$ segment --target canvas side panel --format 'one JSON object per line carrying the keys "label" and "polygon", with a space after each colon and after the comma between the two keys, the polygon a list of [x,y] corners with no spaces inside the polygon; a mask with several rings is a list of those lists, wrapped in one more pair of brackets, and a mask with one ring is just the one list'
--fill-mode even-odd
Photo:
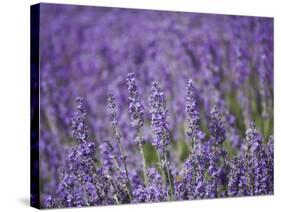
{"label": "canvas side panel", "polygon": [[39,34],[40,12],[40,5],[39,4],[31,6],[30,11],[30,78],[30,96],[31,94],[30,102],[31,108],[30,114],[31,112],[30,119],[31,123],[30,134],[30,152],[31,156],[30,167],[30,202],[31,206],[36,208],[40,208],[40,201],[39,178]]}

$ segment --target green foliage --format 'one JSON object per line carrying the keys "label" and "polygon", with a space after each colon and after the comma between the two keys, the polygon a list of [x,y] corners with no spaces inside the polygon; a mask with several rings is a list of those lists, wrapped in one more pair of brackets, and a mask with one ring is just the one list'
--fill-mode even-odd
{"label": "green foliage", "polygon": [[158,157],[157,152],[154,146],[151,144],[147,142],[143,145],[143,148],[145,157],[145,161],[148,166],[155,166],[159,161],[158,162]]}

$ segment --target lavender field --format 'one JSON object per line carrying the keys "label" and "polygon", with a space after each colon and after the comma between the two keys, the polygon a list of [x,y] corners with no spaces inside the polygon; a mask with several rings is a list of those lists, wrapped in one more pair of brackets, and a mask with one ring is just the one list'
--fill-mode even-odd
{"label": "lavender field", "polygon": [[40,154],[40,200],[42,208],[57,208],[184,200],[204,199],[273,194],[273,19],[269,18],[144,10],[41,4],[40,9]]}

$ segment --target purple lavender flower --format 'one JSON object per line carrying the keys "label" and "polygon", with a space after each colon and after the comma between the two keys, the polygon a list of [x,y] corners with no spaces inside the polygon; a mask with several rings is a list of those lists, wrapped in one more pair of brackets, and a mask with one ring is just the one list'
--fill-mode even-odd
{"label": "purple lavender flower", "polygon": [[[114,93],[109,92],[108,95],[108,106],[111,117],[111,122],[114,128],[118,127],[117,111],[117,109],[114,95],[112,94]],[[121,135],[117,135],[118,137]]]}
{"label": "purple lavender flower", "polygon": [[222,122],[221,115],[217,108],[217,106],[213,106],[210,113],[211,115],[211,123],[210,130],[211,136],[213,140],[213,142],[217,145],[222,145],[222,144],[225,140],[225,129]]}
{"label": "purple lavender flower", "polygon": [[77,102],[76,111],[74,115],[72,127],[73,131],[73,136],[77,139],[79,143],[71,149],[69,153],[68,158],[64,167],[61,174],[61,181],[58,186],[57,192],[58,205],[65,207],[71,207],[75,206],[77,207],[93,205],[101,205],[108,201],[113,202],[111,196],[102,195],[108,191],[110,186],[109,182],[105,176],[103,172],[100,171],[101,169],[97,167],[96,162],[97,160],[95,155],[96,151],[95,146],[93,142],[88,141],[88,137],[86,132],[87,126],[85,122],[86,115],[86,111],[84,111],[84,106],[82,98],[77,98]]}
{"label": "purple lavender flower", "polygon": [[251,183],[249,178],[247,175],[247,170],[245,167],[245,158],[236,158],[232,161],[231,166],[231,168],[229,176],[228,189],[228,196],[234,197],[236,196],[240,196],[251,195],[250,184]]}
{"label": "purple lavender flower", "polygon": [[113,169],[114,163],[114,148],[112,144],[111,144],[109,140],[105,140],[99,147],[100,151],[100,156],[103,167],[103,168],[109,172]]}
{"label": "purple lavender flower", "polygon": [[267,156],[267,162],[268,174],[267,172],[268,178],[268,185],[267,183],[268,188],[268,192],[269,194],[273,194],[274,184],[273,186],[274,178],[274,157],[273,140],[273,136],[270,136],[268,142],[266,146]]}
{"label": "purple lavender flower", "polygon": [[262,142],[262,138],[260,134],[257,130],[255,126],[255,124],[254,122],[250,122],[249,124],[249,128],[246,131],[246,139],[249,144],[250,145],[253,152],[254,153],[255,151],[259,151],[260,146],[261,148]]}
{"label": "purple lavender flower", "polygon": [[147,183],[147,177],[145,172],[146,168],[146,162],[143,148],[144,138],[143,140],[142,135],[141,128],[143,127],[144,121],[144,109],[143,105],[140,100],[140,98],[136,84],[135,77],[134,73],[129,73],[127,76],[127,83],[129,94],[129,113],[131,117],[131,124],[136,130],[135,141],[138,146],[141,156],[142,154],[143,166],[143,170],[145,183]]}
{"label": "purple lavender flower", "polygon": [[252,175],[253,185],[253,194],[258,195],[272,193],[272,183],[273,177],[272,179],[271,162],[270,157],[268,157],[266,147],[262,142],[262,137],[255,127],[255,122],[250,122],[249,127],[246,132],[246,139],[249,144],[251,148],[252,159],[251,164],[252,162],[252,173],[249,173]]}
{"label": "purple lavender flower", "polygon": [[197,199],[208,198],[206,197],[211,198],[211,196],[208,196],[208,189],[209,185],[205,176],[209,165],[209,161],[207,156],[202,154],[198,154],[192,153],[185,162],[184,167],[182,174],[178,175],[175,180],[175,193],[176,199],[180,200]]}
{"label": "purple lavender flower", "polygon": [[75,99],[77,103],[76,106],[76,110],[75,115],[72,120],[72,133],[74,138],[79,142],[86,142],[86,140],[88,137],[86,121],[86,114],[84,106],[84,99],[81,97],[79,97]]}
{"label": "purple lavender flower", "polygon": [[152,126],[154,133],[154,137],[153,144],[157,149],[159,152],[159,160],[160,168],[164,170],[163,171],[166,181],[166,184],[169,185],[169,191],[170,199],[172,199],[173,193],[173,187],[170,170],[167,151],[167,147],[170,143],[170,134],[168,128],[168,124],[166,120],[168,111],[167,110],[166,101],[165,96],[163,92],[159,87],[159,83],[155,81],[152,84],[152,89],[151,91],[152,93],[150,97],[150,102],[152,118]]}
{"label": "purple lavender flower", "polygon": [[129,95],[129,113],[131,116],[131,125],[138,130],[143,126],[144,120],[144,108],[142,102],[141,104],[139,93],[137,88],[136,81],[134,73],[129,73],[127,76],[127,83]]}
{"label": "purple lavender flower", "polygon": [[199,128],[199,119],[200,121],[199,112],[198,103],[194,85],[192,80],[188,80],[186,86],[186,105],[185,109],[187,121],[187,136],[193,140],[197,138],[197,136]]}
{"label": "purple lavender flower", "polygon": [[155,81],[152,84],[152,88],[151,92],[152,92],[150,99],[151,112],[152,118],[152,126],[154,134],[154,139],[152,144],[156,147],[159,151],[164,152],[166,148],[170,143],[170,137],[168,128],[168,124],[166,120],[168,111],[167,112],[166,100],[163,92],[159,87],[159,83]]}
{"label": "purple lavender flower", "polygon": [[197,151],[199,151],[198,149],[201,144],[202,139],[205,135],[204,134],[200,129],[200,125],[199,127],[200,121],[200,113],[198,104],[198,100],[195,88],[192,80],[188,79],[186,86],[186,104],[185,108],[187,123],[187,131],[186,129],[187,137],[192,140],[191,141],[191,145],[193,148],[195,144],[196,146]]}
{"label": "purple lavender flower", "polygon": [[131,188],[129,176],[126,161],[126,157],[124,154],[123,148],[121,142],[121,135],[118,128],[117,109],[114,95],[110,92],[108,94],[108,106],[110,111],[111,117],[111,121],[113,128],[114,132],[114,136],[116,140],[118,146],[120,157],[121,158],[123,167],[125,171],[127,183],[126,181],[127,191],[127,192],[129,196],[130,200],[132,200]]}
{"label": "purple lavender flower", "polygon": [[133,193],[135,202],[158,202],[167,200],[168,192],[167,186],[163,185],[163,181],[161,175],[157,172],[155,168],[149,168],[148,170],[147,168],[147,173],[149,180],[148,184],[145,188],[143,185],[140,185],[135,189]]}

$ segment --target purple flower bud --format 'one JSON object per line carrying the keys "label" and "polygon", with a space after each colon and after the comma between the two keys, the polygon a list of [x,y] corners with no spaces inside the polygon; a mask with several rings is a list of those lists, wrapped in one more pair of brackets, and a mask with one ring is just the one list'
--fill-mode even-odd
{"label": "purple flower bud", "polygon": [[258,131],[257,130],[255,126],[255,123],[254,122],[250,122],[249,127],[246,131],[246,139],[249,144],[254,152],[259,148],[261,147],[262,142],[262,138]]}
{"label": "purple flower bud", "polygon": [[163,92],[159,87],[159,83],[155,81],[152,84],[152,88],[151,92],[150,102],[152,118],[152,126],[154,134],[154,139],[152,144],[158,149],[162,151],[164,151],[166,147],[170,144],[170,137],[168,128],[168,124],[166,120],[168,111],[167,112],[166,100]]}
{"label": "purple flower bud", "polygon": [[199,123],[200,119],[199,114],[198,102],[194,85],[192,80],[188,80],[186,86],[186,105],[185,109],[187,122],[187,136],[191,139],[195,139],[198,137],[199,129]]}
{"label": "purple flower bud", "polygon": [[213,140],[213,141],[216,145],[220,145],[224,142],[226,138],[225,133],[225,128],[224,128],[220,113],[216,106],[213,106],[210,113],[211,113],[211,123],[210,130],[211,136]]}
{"label": "purple flower bud", "polygon": [[76,97],[76,111],[72,120],[72,134],[77,141],[80,142],[86,142],[86,141],[88,137],[86,121],[86,114],[84,106],[84,100],[82,97],[78,97],[77,99]]}
{"label": "purple flower bud", "polygon": [[129,73],[127,76],[127,80],[126,78],[128,88],[129,96],[129,113],[131,117],[131,125],[136,128],[138,129],[142,127],[144,122],[144,108],[142,102],[141,104],[139,93],[137,87],[134,73]]}
{"label": "purple flower bud", "polygon": [[247,173],[245,167],[245,161],[241,158],[235,158],[232,162],[231,164],[231,168],[229,176],[228,189],[228,195],[233,197],[234,196],[241,196],[250,195],[251,193],[250,186],[249,186],[251,182],[250,181],[249,177],[247,177]]}

